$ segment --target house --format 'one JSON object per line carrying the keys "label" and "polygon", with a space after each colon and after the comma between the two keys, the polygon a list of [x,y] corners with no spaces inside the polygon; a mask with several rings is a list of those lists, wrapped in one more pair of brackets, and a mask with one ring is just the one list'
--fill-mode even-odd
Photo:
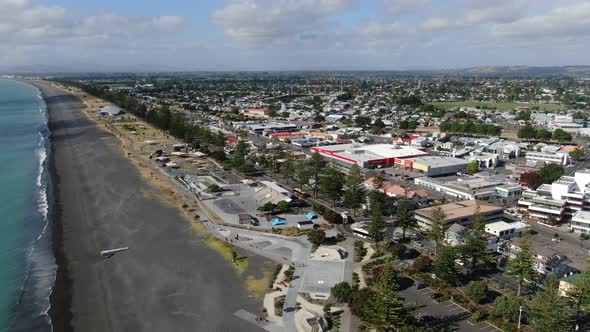
{"label": "house", "polygon": [[457,224],[453,224],[446,230],[445,235],[445,241],[449,244],[447,245],[454,246],[463,245],[465,242],[465,237],[467,233],[468,229],[464,226]]}
{"label": "house", "polygon": [[[537,272],[542,275],[554,274],[556,277],[561,277],[575,270],[573,267],[569,266],[571,260],[566,256],[558,253],[550,247],[535,246],[532,248],[534,255],[534,267]],[[505,259],[509,260],[515,258],[516,254],[520,249],[519,241],[512,239],[501,243],[498,245],[497,250]]]}

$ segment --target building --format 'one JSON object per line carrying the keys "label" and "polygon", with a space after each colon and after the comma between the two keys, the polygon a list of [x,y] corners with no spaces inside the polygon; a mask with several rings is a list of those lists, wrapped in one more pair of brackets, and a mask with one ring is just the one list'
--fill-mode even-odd
{"label": "building", "polygon": [[566,152],[559,152],[555,153],[545,152],[527,152],[525,157],[528,163],[535,163],[539,162],[548,163],[554,163],[563,165],[567,165],[569,162],[569,154]]}
{"label": "building", "polygon": [[504,184],[496,187],[496,192],[498,196],[503,198],[518,197],[522,195],[523,189],[520,185],[516,184]]}
{"label": "building", "polygon": [[493,168],[497,167],[500,159],[500,157],[498,154],[481,152],[479,151],[475,151],[470,153],[469,157],[467,159],[471,162],[476,162],[479,168]]}
{"label": "building", "polygon": [[264,185],[268,191],[270,195],[276,198],[289,202],[293,199],[291,199],[292,195],[290,191],[279,186],[276,182],[268,181],[260,181],[260,183]]}
{"label": "building", "polygon": [[590,211],[585,211],[581,210],[579,211],[578,211],[573,215],[570,227],[575,233],[579,233],[590,234]]}
{"label": "building", "polygon": [[99,115],[102,116],[115,116],[120,115],[125,113],[122,109],[116,106],[105,106],[99,110]]}
{"label": "building", "polygon": [[558,223],[571,218],[579,211],[590,211],[590,198],[588,186],[590,185],[590,170],[587,169],[576,172],[573,177],[569,176],[563,176],[551,184],[543,184],[535,190],[528,190],[522,193],[522,197],[518,202],[518,207],[530,217],[537,219],[541,221]]}
{"label": "building", "polygon": [[[484,217],[486,222],[500,220],[504,215],[502,207],[487,203],[469,200],[459,202],[441,205],[440,207],[444,212],[446,216],[444,227],[448,229],[453,224],[458,224],[464,226],[470,226],[473,222],[473,218],[479,205],[480,212]],[[424,230],[430,230],[433,223],[434,212],[436,207],[429,207],[421,209],[415,211],[415,217],[420,228]]]}
{"label": "building", "polygon": [[420,171],[428,176],[436,176],[454,174],[465,171],[466,167],[469,162],[463,159],[449,157],[431,156],[423,156],[423,157],[410,158],[410,164],[408,165],[411,169]]}
{"label": "building", "polygon": [[257,134],[269,134],[277,132],[283,132],[296,131],[298,130],[298,126],[294,124],[287,123],[273,122],[262,124],[258,123],[256,124],[249,124],[244,127],[251,132]]}
{"label": "building", "polygon": [[253,109],[248,109],[243,111],[242,114],[249,117],[262,118],[269,118],[270,110],[271,109],[252,108]]}
{"label": "building", "polygon": [[489,223],[485,225],[485,232],[500,239],[506,240],[514,237],[518,237],[522,236],[528,225],[524,223],[520,222],[514,222],[508,223],[504,221],[496,221],[498,222]]}
{"label": "building", "polygon": [[[403,187],[399,185],[392,183],[388,181],[383,181],[381,188],[381,190],[386,196],[391,198],[406,199],[411,201],[415,204],[426,202],[428,198],[428,194],[426,190],[422,189],[415,190]],[[365,187],[370,190],[375,189],[374,185],[375,177],[367,179],[364,183]]]}
{"label": "building", "polygon": [[413,147],[389,144],[372,144],[368,145],[359,143],[350,144],[332,145],[320,147],[312,147],[311,150],[319,153],[325,157],[344,166],[350,167],[351,165],[356,164],[361,167],[369,168],[374,167],[389,167],[396,164],[408,169],[412,169],[412,162],[409,158],[428,155],[428,153]]}
{"label": "building", "polygon": [[[532,250],[534,254],[534,268],[539,274],[544,275],[553,274],[558,277],[561,277],[576,270],[569,265],[571,261],[567,256],[559,254],[554,250],[552,248],[540,246],[533,246]],[[513,259],[518,251],[520,250],[519,241],[515,239],[511,239],[499,244],[497,250],[505,259],[507,261]]]}
{"label": "building", "polygon": [[488,200],[496,196],[505,197],[511,197],[519,195],[522,191],[522,187],[516,184],[506,183],[510,180],[504,176],[494,176],[474,176],[466,178],[460,178],[455,181],[444,181],[429,177],[417,178],[414,180],[415,184],[444,194],[458,199],[467,200]]}

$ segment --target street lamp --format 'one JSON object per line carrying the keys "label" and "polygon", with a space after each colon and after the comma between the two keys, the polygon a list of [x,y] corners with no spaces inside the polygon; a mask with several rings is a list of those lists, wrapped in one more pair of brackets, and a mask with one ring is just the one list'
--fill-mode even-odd
{"label": "street lamp", "polygon": [[522,309],[522,305],[520,305],[519,310],[518,326],[517,330],[520,330],[521,324]]}

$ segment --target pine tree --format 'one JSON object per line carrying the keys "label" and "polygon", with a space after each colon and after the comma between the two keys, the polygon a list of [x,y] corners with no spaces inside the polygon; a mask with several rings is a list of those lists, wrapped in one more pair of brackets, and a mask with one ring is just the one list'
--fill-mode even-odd
{"label": "pine tree", "polygon": [[395,225],[402,228],[402,238],[405,239],[406,237],[406,231],[416,229],[418,225],[412,210],[412,206],[410,202],[406,200],[403,200],[398,203],[396,214],[396,220]]}
{"label": "pine tree", "polygon": [[435,255],[439,256],[438,255],[441,244],[445,238],[445,234],[444,225],[446,221],[446,215],[444,211],[441,206],[437,206],[433,208],[432,219],[432,223],[430,231],[428,233],[428,238],[435,242]]}
{"label": "pine tree", "polygon": [[518,285],[517,296],[520,296],[522,291],[522,287],[525,280],[531,281],[535,279],[537,275],[534,266],[534,258],[531,246],[530,234],[527,232],[524,237],[520,242],[520,247],[513,259],[509,260],[507,267],[507,273],[517,279]]}
{"label": "pine tree", "polygon": [[344,183],[344,178],[342,173],[337,169],[333,166],[330,166],[325,169],[324,175],[320,179],[320,191],[325,195],[329,197],[333,202],[333,206],[335,206],[337,201],[342,195],[342,191]]}
{"label": "pine tree", "polygon": [[305,166],[306,165],[298,165],[298,166],[295,171],[295,178],[300,189],[303,190],[305,185],[309,185],[309,182],[311,175],[309,171]]}
{"label": "pine tree", "polygon": [[377,294],[377,317],[380,319],[374,324],[378,331],[391,331],[398,327],[403,326],[408,320],[408,314],[405,308],[397,290],[397,284],[395,279],[397,275],[391,264],[386,264],[379,275],[374,287]]}
{"label": "pine tree", "polygon": [[455,248],[447,246],[442,246],[438,255],[438,257],[434,264],[433,271],[437,277],[450,283],[454,282],[459,272],[457,266],[455,262],[456,258],[456,252]]}
{"label": "pine tree", "polygon": [[349,208],[353,210],[353,215],[356,216],[357,209],[360,208],[365,199],[365,191],[363,186],[363,182],[364,178],[361,171],[357,164],[354,164],[346,179],[346,190],[344,196],[344,204]]}
{"label": "pine tree", "polygon": [[573,281],[572,286],[568,289],[567,294],[569,300],[575,311],[575,322],[578,323],[579,317],[583,307],[584,308],[590,306],[590,260],[589,265],[586,271],[582,273]]}
{"label": "pine tree", "polygon": [[313,179],[312,188],[313,194],[317,199],[317,194],[319,190],[320,186],[320,177],[325,165],[324,161],[320,154],[316,151],[314,152],[309,160],[309,168],[312,181]]}
{"label": "pine tree", "polygon": [[556,276],[551,274],[546,279],[545,285],[544,289],[537,293],[535,297],[529,304],[528,316],[530,319],[531,325],[539,332],[571,331],[573,326],[573,318],[574,314],[571,307],[566,298],[559,295],[559,281]]}
{"label": "pine tree", "polygon": [[459,255],[464,259],[470,262],[474,267],[487,261],[488,260],[487,243],[486,239],[484,238],[485,230],[485,217],[481,212],[480,206],[477,204],[473,219],[474,221],[471,229],[467,232],[465,243],[459,247]]}
{"label": "pine tree", "polygon": [[291,155],[289,154],[282,164],[281,167],[281,173],[286,177],[287,181],[287,183],[289,183],[294,171],[293,159]]}
{"label": "pine tree", "polygon": [[374,184],[374,189],[370,192],[369,197],[369,205],[371,220],[369,227],[369,237],[373,242],[377,243],[385,239],[385,221],[383,217],[384,205],[384,195],[381,191],[382,181],[379,182],[375,181]]}

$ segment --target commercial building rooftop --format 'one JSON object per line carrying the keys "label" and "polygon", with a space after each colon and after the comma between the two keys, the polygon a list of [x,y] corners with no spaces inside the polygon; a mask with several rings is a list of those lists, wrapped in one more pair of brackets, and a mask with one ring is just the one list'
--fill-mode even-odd
{"label": "commercial building rooftop", "polygon": [[352,163],[359,163],[363,164],[373,161],[377,161],[390,160],[392,164],[394,158],[406,158],[429,155],[428,153],[416,148],[408,146],[402,146],[390,144],[372,144],[368,145],[359,143],[355,143],[349,144],[332,145],[319,147],[310,148],[324,155]]}
{"label": "commercial building rooftop", "polygon": [[[480,208],[480,212],[485,215],[504,211],[502,207],[487,203],[472,200],[446,204],[440,206],[445,213],[447,222],[449,222],[470,217],[474,215],[478,205]],[[432,219],[435,207],[430,207],[421,209],[415,211],[416,214],[423,216],[429,219]]]}

